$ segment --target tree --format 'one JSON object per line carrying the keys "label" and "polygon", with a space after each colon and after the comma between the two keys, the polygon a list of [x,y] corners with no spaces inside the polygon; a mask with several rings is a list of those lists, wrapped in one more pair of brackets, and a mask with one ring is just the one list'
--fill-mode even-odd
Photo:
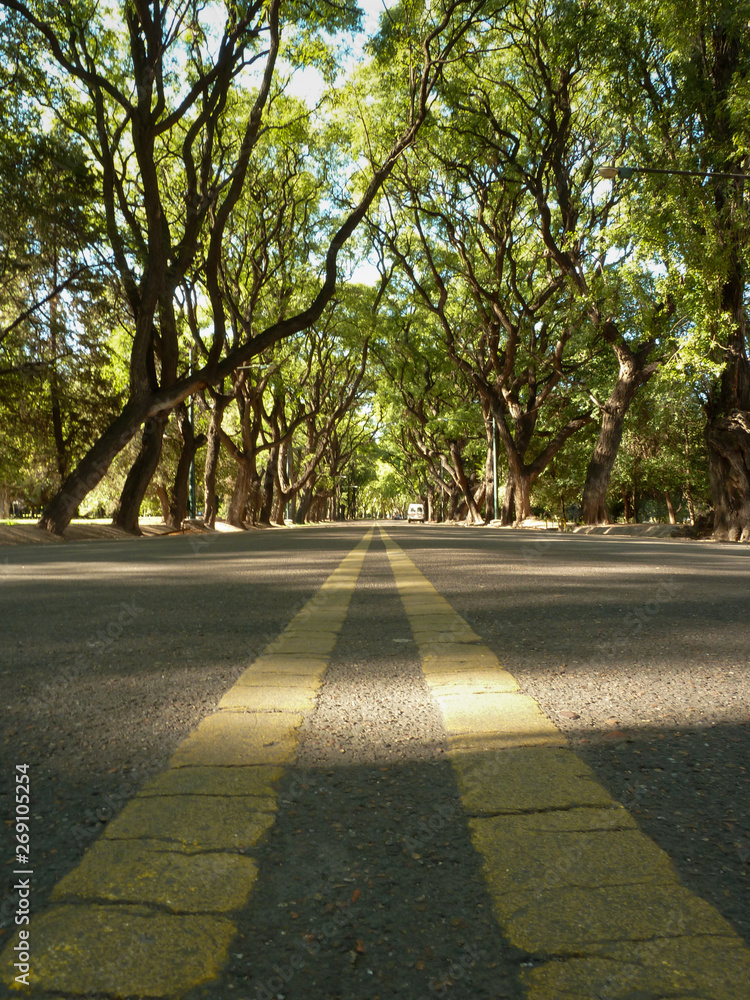
{"label": "tree", "polygon": [[385,377],[392,403],[401,414],[396,435],[390,435],[404,452],[420,462],[424,470],[429,519],[434,519],[438,501],[447,501],[450,519],[456,518],[460,505],[470,523],[482,523],[481,507],[488,492],[484,472],[486,448],[484,423],[470,381],[446,356],[429,315],[418,305],[396,298],[379,325],[377,344],[374,351],[378,366]]}
{"label": "tree", "polygon": [[620,494],[619,502],[613,499],[613,506],[624,515],[626,521],[654,517],[676,523],[679,516],[693,524],[711,503],[702,430],[704,420],[699,392],[690,384],[674,384],[669,372],[661,371],[634,403],[612,478],[613,494]]}
{"label": "tree", "polygon": [[[492,417],[497,425],[508,461],[508,479],[502,516],[504,524],[530,516],[530,490],[537,477],[571,437],[590,422],[590,404],[584,399],[574,373],[580,363],[582,316],[567,286],[567,274],[549,269],[550,251],[544,237],[551,235],[556,224],[548,208],[546,229],[540,230],[533,213],[542,196],[531,184],[553,172],[556,146],[527,107],[523,122],[503,92],[505,85],[511,90],[524,68],[509,63],[507,29],[500,14],[481,34],[481,45],[446,82],[443,113],[395,174],[382,207],[384,219],[371,221],[373,229],[435,319],[449,357],[471,382],[483,409],[489,452]],[[487,72],[497,50],[504,54],[496,73]],[[548,437],[542,415],[557,422],[554,434]],[[517,126],[530,134],[514,136],[511,129]],[[553,195],[546,180],[542,185],[551,203]],[[544,441],[533,440],[538,430],[545,430]],[[566,351],[571,351],[577,360],[566,364]],[[509,18],[516,6],[508,4]]]}
{"label": "tree", "polygon": [[[511,4],[502,28],[509,53],[503,57],[514,67],[491,86],[480,66],[471,74],[471,87],[462,104],[471,134],[484,136],[490,162],[517,180],[536,206],[535,223],[547,262],[579,303],[580,323],[588,326],[592,349],[599,343],[609,345],[617,362],[616,380],[605,403],[598,406],[602,421],[583,490],[583,519],[590,524],[608,520],[606,497],[608,482],[617,454],[627,411],[638,389],[652,377],[665,357],[656,337],[632,326],[633,311],[623,310],[623,284],[620,264],[608,261],[610,219],[617,202],[617,194],[603,195],[597,184],[594,168],[601,151],[622,139],[607,107],[609,98],[606,76],[600,72],[598,13],[593,5],[582,8],[578,3]],[[649,286],[648,275],[635,275],[632,267],[628,283]],[[509,228],[514,235],[519,223],[514,221]]]}
{"label": "tree", "polygon": [[749,85],[750,7],[745,1],[698,5],[690,10],[671,2],[654,7],[634,1],[616,5],[613,14],[617,45],[609,62],[621,95],[621,111],[630,126],[630,153],[636,163],[657,169],[694,171],[700,176],[637,175],[628,182],[633,230],[657,260],[670,264],[680,279],[674,282],[674,295],[692,323],[681,352],[686,364],[714,373],[705,401],[707,450],[717,538],[737,540],[750,539],[750,371],[746,311],[748,241],[744,186],[749,131],[746,104]]}
{"label": "tree", "polygon": [[364,394],[369,394],[371,383],[367,373],[369,342],[374,313],[361,298],[357,289],[347,289],[347,293],[326,318],[326,322],[308,334],[311,377],[307,386],[292,377],[286,391],[286,398],[302,411],[296,445],[294,431],[284,419],[282,428],[277,421],[273,439],[279,443],[275,478],[280,513],[284,505],[302,494],[297,520],[301,522],[305,520],[313,503],[315,484],[327,458],[332,476],[352,456],[344,451],[344,437],[351,436],[353,411],[360,407]]}
{"label": "tree", "polygon": [[[15,492],[36,504],[46,502],[116,410],[119,400],[114,365],[112,329],[119,325],[118,310],[96,255],[100,236],[95,219],[96,193],[94,179],[79,142],[57,128],[40,135],[17,109],[8,109],[7,127],[0,141],[0,200],[5,208],[0,218],[0,399],[6,449],[15,448],[14,457],[3,478]],[[23,468],[31,470],[31,479],[23,482]]]}
{"label": "tree", "polygon": [[[482,3],[453,0],[434,12],[425,10],[420,38],[421,67],[404,80],[407,97],[398,115],[394,138],[362,183],[360,196],[335,223],[326,241],[322,281],[308,304],[294,315],[277,316],[264,330],[245,330],[242,346],[222,357],[226,342],[219,273],[228,221],[244,187],[249,163],[260,137],[271,93],[283,26],[306,28],[317,33],[353,23],[354,10],[330,3],[322,18],[307,8],[275,1],[225,5],[225,28],[214,45],[205,18],[206,5],[185,0],[170,6],[138,0],[126,4],[116,31],[103,24],[83,2],[50,9],[47,4],[2,0],[0,7],[15,12],[34,29],[47,57],[55,62],[60,80],[74,82],[77,89],[56,102],[57,112],[86,137],[100,171],[108,234],[118,275],[134,317],[129,396],[122,412],[95,444],[50,503],[40,524],[52,532],[62,531],[85,494],[104,476],[112,459],[146,421],[139,456],[128,478],[117,519],[123,525],[137,531],[137,505],[158,461],[166,414],[189,395],[221,379],[281,339],[307,328],[318,319],[335,292],[338,255],[402,153],[412,143],[428,113],[432,95],[443,66]],[[215,329],[207,363],[198,372],[178,374],[178,339],[174,305],[175,291],[193,263],[200,240],[208,241],[205,270]],[[224,113],[243,73],[260,76],[239,145],[225,144]],[[179,85],[186,74],[174,70],[187,65],[187,86]]]}

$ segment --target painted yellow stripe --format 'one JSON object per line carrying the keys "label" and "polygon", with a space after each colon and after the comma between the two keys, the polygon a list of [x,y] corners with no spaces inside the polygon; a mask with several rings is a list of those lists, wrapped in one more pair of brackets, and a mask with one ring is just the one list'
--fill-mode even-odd
{"label": "painted yellow stripe", "polygon": [[747,1000],[750,977],[750,951],[716,910],[681,886],[667,854],[642,832],[623,806],[615,802],[534,701],[520,692],[517,682],[390,537],[381,530],[396,581],[420,654],[424,673],[443,714],[451,760],[476,849],[480,854],[496,917],[508,940],[538,960],[521,974],[529,1000],[623,1000],[668,997],[677,1000]]}
{"label": "painted yellow stripe", "polygon": [[373,535],[372,529],[340,564],[314,596],[221,699],[216,712],[204,719],[177,749],[167,769],[142,789],[107,827],[102,837],[86,852],[80,865],[54,888],[51,906],[33,918],[29,928],[31,951],[29,986],[17,980],[16,936],[0,955],[0,982],[33,996],[36,989],[69,995],[104,995],[176,998],[219,974],[235,931],[231,913],[245,906],[257,876],[256,863],[246,855],[275,821],[276,783],[296,751],[298,726],[314,702]]}

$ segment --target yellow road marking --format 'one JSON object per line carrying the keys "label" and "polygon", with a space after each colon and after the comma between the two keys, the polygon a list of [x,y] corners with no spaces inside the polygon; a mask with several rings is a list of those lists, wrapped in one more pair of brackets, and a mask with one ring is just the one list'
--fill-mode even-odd
{"label": "yellow road marking", "polygon": [[529,1000],[627,1000],[637,997],[682,1000],[747,1000],[750,980],[750,950],[717,910],[682,887],[667,854],[642,832],[627,811],[611,797],[533,700],[519,691],[516,681],[395,542],[380,528],[397,585],[419,649],[424,675],[443,713],[451,759],[474,844],[481,857],[497,920],[509,941],[535,958],[534,966],[523,970],[522,978]]}
{"label": "yellow road marking", "polygon": [[70,995],[109,994],[122,997],[176,998],[219,975],[236,929],[230,915],[245,906],[258,874],[255,862],[243,852],[254,847],[275,820],[276,784],[296,749],[298,726],[312,705],[343,622],[373,534],[371,529],[333,572],[310,601],[223,696],[215,713],[205,718],[175,751],[167,769],[142,788],[85,854],[79,866],[61,880],[52,892],[50,907],[33,917],[29,929],[31,974],[26,982],[18,981],[13,937],[0,956],[0,982],[33,998],[36,990]]}

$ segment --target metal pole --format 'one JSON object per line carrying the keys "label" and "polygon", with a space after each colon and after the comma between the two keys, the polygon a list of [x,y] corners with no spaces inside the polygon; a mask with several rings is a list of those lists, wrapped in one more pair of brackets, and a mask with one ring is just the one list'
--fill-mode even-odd
{"label": "metal pole", "polygon": [[492,451],[493,473],[493,495],[494,519],[498,520],[498,487],[497,464],[497,433],[495,417],[493,413],[492,418]]}
{"label": "metal pole", "polygon": [[[194,450],[190,465],[188,491],[188,510],[190,519],[195,519],[196,515],[196,489],[195,466],[195,452]],[[194,437],[194,396],[191,394],[189,406],[189,421]],[[190,372],[193,373],[193,349],[191,345],[190,356]]]}
{"label": "metal pole", "polygon": [[[292,446],[291,441],[287,450],[287,477],[290,488],[292,483],[293,467]],[[287,501],[286,510],[286,519],[294,519],[293,502],[294,502],[291,498]]]}

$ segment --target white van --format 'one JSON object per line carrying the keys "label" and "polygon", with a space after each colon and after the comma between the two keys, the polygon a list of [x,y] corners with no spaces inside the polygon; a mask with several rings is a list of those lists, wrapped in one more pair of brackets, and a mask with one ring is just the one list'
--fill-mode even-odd
{"label": "white van", "polygon": [[422,503],[413,503],[409,505],[407,513],[407,522],[417,521],[422,522],[425,520],[424,507]]}

